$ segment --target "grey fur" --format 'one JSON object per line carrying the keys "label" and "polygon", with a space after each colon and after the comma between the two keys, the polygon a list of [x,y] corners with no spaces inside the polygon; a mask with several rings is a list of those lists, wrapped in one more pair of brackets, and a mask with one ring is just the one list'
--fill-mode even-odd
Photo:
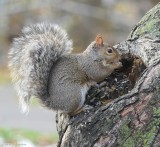
{"label": "grey fur", "polygon": [[9,68],[11,72],[11,76],[16,85],[16,89],[20,98],[20,102],[22,107],[23,112],[27,112],[28,110],[28,104],[31,97],[34,96],[43,99],[48,97],[48,88],[49,74],[51,69],[53,65],[60,57],[70,53],[72,50],[72,41],[68,39],[66,32],[57,25],[41,23],[42,24],[29,25],[31,26],[25,27],[22,31],[22,36],[18,38],[15,38],[13,42],[13,47],[10,49],[9,54]]}
{"label": "grey fur", "polygon": [[91,43],[83,53],[77,54],[69,54],[72,50],[72,41],[68,39],[67,35],[64,30],[63,30],[56,25],[46,24],[37,24],[24,28],[22,32],[22,36],[14,40],[13,45],[9,52],[9,67],[11,71],[11,75],[14,81],[15,82],[23,112],[27,112],[28,108],[29,101],[32,96],[39,98],[42,102],[42,104],[53,110],[59,110],[72,115],[78,113],[81,109],[84,103],[86,94],[91,85],[98,81],[102,80],[107,76],[113,72],[113,70],[121,66],[121,63],[119,62],[120,56],[117,50],[113,48],[113,52],[108,54],[107,49],[111,48],[108,44],[104,43],[100,45],[98,40]]}

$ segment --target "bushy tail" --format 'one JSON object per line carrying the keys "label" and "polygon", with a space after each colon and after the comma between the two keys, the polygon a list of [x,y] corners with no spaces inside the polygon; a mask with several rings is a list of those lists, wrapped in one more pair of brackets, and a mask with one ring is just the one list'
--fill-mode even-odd
{"label": "bushy tail", "polygon": [[49,74],[52,67],[54,63],[57,59],[66,54],[69,54],[72,50],[72,41],[68,39],[68,37],[65,31],[58,26],[57,25],[49,24],[36,24],[24,28],[22,31],[22,36],[18,38],[15,38],[13,42],[13,46],[9,51],[9,68],[11,72],[11,76],[13,80],[15,83],[17,92],[20,99],[20,103],[22,107],[22,112],[27,112],[28,110],[28,106],[30,98],[33,96],[43,99],[48,96],[48,91],[47,87],[48,87]]}

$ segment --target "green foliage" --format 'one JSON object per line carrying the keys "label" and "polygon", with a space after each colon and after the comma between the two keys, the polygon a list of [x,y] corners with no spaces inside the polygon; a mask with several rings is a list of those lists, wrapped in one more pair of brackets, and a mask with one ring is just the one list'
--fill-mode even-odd
{"label": "green foliage", "polygon": [[6,142],[15,142],[16,138],[15,134],[14,133],[14,132],[7,128],[6,129],[4,128],[0,128],[0,137],[4,138]]}
{"label": "green foliage", "polygon": [[20,140],[24,138],[24,139],[28,139],[29,140],[35,144],[51,144],[56,143],[58,139],[58,135],[56,134],[44,134],[34,131],[23,129],[14,129],[4,128],[0,128],[0,137],[1,137],[6,141],[4,142],[11,143],[15,143]]}

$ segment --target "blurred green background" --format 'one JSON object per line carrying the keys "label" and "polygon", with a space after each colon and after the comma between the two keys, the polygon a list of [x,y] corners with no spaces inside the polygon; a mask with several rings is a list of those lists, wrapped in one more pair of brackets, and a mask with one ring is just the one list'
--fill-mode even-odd
{"label": "blurred green background", "polygon": [[55,122],[55,113],[42,108],[36,103],[32,104],[30,112],[27,116],[22,114],[21,114],[18,103],[16,94],[13,87],[10,82],[9,73],[7,69],[7,57],[8,49],[11,47],[12,39],[20,34],[22,27],[28,24],[40,22],[47,22],[59,24],[61,26],[66,29],[69,35],[73,40],[74,44],[74,52],[80,52],[84,50],[91,41],[93,41],[97,34],[102,34],[105,41],[114,45],[126,39],[132,28],[144,15],[144,14],[160,1],[158,0],[88,0],[75,0],[77,1],[69,0],[0,0],[0,145],[7,143],[23,145],[23,143],[32,146],[41,145],[39,146],[54,145],[58,139]]}

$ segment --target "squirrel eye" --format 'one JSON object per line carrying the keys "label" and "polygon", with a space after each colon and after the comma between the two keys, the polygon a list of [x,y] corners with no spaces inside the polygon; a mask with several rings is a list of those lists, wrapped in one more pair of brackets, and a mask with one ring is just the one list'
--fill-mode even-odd
{"label": "squirrel eye", "polygon": [[112,53],[114,51],[110,48],[108,48],[107,51],[108,53]]}

